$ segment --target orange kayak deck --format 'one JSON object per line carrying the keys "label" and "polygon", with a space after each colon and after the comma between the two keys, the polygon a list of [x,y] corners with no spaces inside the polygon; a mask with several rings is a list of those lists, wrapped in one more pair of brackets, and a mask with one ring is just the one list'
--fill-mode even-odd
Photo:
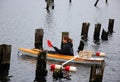
{"label": "orange kayak deck", "polygon": [[[68,60],[72,59],[74,56],[65,55],[54,53],[47,53],[47,57],[50,58],[55,59],[58,60],[56,59]],[[100,62],[104,61],[104,58],[98,57],[92,57],[88,59],[79,58],[79,57],[75,59],[74,60],[74,61],[81,62]],[[35,49],[29,49],[23,48],[19,48],[18,50],[23,52],[24,54],[24,52],[32,55],[37,55],[43,50]]]}

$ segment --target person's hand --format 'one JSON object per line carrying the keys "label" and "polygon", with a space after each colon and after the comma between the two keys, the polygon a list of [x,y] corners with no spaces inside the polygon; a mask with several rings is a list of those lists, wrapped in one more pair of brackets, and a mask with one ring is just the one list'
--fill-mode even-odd
{"label": "person's hand", "polygon": [[53,46],[50,40],[47,40],[47,43],[49,47],[53,47]]}

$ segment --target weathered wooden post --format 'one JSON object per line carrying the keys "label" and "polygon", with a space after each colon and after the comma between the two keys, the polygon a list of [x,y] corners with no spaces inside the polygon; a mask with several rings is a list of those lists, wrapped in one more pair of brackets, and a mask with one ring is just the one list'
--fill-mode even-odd
{"label": "weathered wooden post", "polygon": [[108,40],[108,31],[107,33],[104,29],[102,30],[101,39],[104,40]]}
{"label": "weathered wooden post", "polygon": [[36,71],[36,75],[35,73],[36,76],[34,82],[46,82],[46,81],[45,77],[47,76],[46,64],[47,62],[47,58],[46,54],[47,56],[46,51],[43,51],[39,53],[37,58]]}
{"label": "weathered wooden post", "polygon": [[84,48],[84,41],[81,40],[79,45],[78,48],[77,52],[79,53],[80,50],[81,52]]}
{"label": "weathered wooden post", "polygon": [[43,49],[43,33],[44,35],[43,29],[36,29],[35,32],[35,44],[34,45],[36,49]]}
{"label": "weathered wooden post", "polygon": [[101,61],[100,65],[95,64],[97,65],[92,65],[91,67],[90,78],[89,82],[102,82],[103,76],[105,65],[105,61]]}
{"label": "weathered wooden post", "polygon": [[50,0],[46,0],[46,6],[47,4],[46,9],[49,10]]}
{"label": "weathered wooden post", "polygon": [[69,36],[69,32],[62,32],[61,44],[61,49],[63,45],[62,41],[62,38],[66,36]]}
{"label": "weathered wooden post", "polygon": [[113,33],[114,21],[114,19],[109,19],[108,28],[108,33],[111,34]]}
{"label": "weathered wooden post", "polygon": [[46,0],[47,5],[46,8],[49,12],[49,8],[51,5],[53,10],[54,8],[54,0]]}
{"label": "weathered wooden post", "polygon": [[106,3],[108,3],[108,0],[106,0]]}
{"label": "weathered wooden post", "polygon": [[82,39],[86,41],[87,41],[88,33],[89,28],[90,24],[91,23],[85,23],[85,21],[82,25],[82,26],[81,39]]}
{"label": "weathered wooden post", "polygon": [[99,41],[100,32],[101,28],[101,24],[97,23],[99,24],[95,24],[94,35],[94,39],[95,41]]}
{"label": "weathered wooden post", "polygon": [[96,0],[95,4],[93,5],[96,6],[99,0]]}
{"label": "weathered wooden post", "polygon": [[90,77],[90,78],[89,82],[94,82],[96,74],[96,67],[98,66],[94,65],[92,67],[91,65]]}
{"label": "weathered wooden post", "polygon": [[69,36],[69,32],[62,32],[62,38],[66,36]]}
{"label": "weathered wooden post", "polygon": [[54,0],[52,0],[52,9],[54,9]]}
{"label": "weathered wooden post", "polygon": [[10,63],[11,53],[11,45],[2,44],[1,46],[0,44],[0,80],[3,82],[5,82],[10,79],[8,77],[10,67]]}

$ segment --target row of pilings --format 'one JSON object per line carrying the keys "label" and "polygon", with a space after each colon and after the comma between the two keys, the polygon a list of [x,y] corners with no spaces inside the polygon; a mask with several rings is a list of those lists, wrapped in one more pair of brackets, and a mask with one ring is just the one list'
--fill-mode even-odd
{"label": "row of pilings", "polygon": [[[102,31],[101,38],[103,40],[108,40],[108,35],[111,35],[113,32],[114,23],[114,19],[109,19],[108,26],[108,31],[105,31],[103,27]],[[89,28],[90,24],[91,23],[86,23],[85,21],[82,25],[81,38],[82,39],[85,41],[87,41]],[[95,41],[99,41],[100,40],[99,37],[100,37],[101,25],[102,24],[99,23],[95,24],[95,25],[93,37]]]}
{"label": "row of pilings", "polygon": [[[40,49],[43,51],[39,53],[37,59],[35,74],[35,78],[34,82],[46,82],[46,81],[45,77],[47,76],[47,72],[48,72],[46,67],[47,59],[47,51],[44,51],[43,46],[43,42],[44,30],[42,29],[36,29],[35,32],[35,41],[34,46],[36,49]],[[1,45],[0,46],[0,80],[3,82],[7,82],[9,79],[8,75],[9,75],[10,62],[11,54],[11,47],[12,47],[11,45],[3,44]],[[101,63],[99,64],[101,65],[92,65],[91,68],[90,77],[89,82],[102,82],[103,75],[104,69],[105,65],[104,67],[104,62],[103,62]],[[78,53],[79,51],[84,49],[84,41],[87,41],[88,34],[90,23],[83,23],[82,26],[81,34],[81,38],[80,43],[78,47]],[[113,33],[114,19],[109,19],[108,27],[108,31],[105,31],[103,28],[101,38],[103,40],[108,40],[108,35]],[[93,36],[95,41],[99,41],[100,32],[101,28],[101,24],[97,23],[99,24],[95,24],[94,36],[93,34]],[[69,36],[69,32],[62,32],[62,37],[67,36]],[[61,48],[62,46],[62,39],[61,41]]]}
{"label": "row of pilings", "polygon": [[[47,72],[48,72],[46,69],[46,53],[48,52],[44,51],[39,54],[41,55],[38,55],[38,57],[36,67],[36,76],[34,82],[46,82],[45,77],[47,76]],[[103,76],[105,65],[105,61],[102,61],[98,64],[91,64],[90,67],[91,65],[90,73],[89,82],[102,82]],[[41,35],[41,33],[43,37],[43,32],[44,34],[43,29],[36,29],[35,35],[36,34]],[[61,38],[65,36],[69,36],[69,32],[62,32],[62,37]],[[62,38],[61,41],[61,48],[63,46],[62,42]],[[81,35],[85,33],[83,32],[82,32]],[[87,32],[84,32],[86,33],[85,38],[87,34]],[[85,25],[88,26],[89,26],[89,24]],[[41,30],[42,31],[37,31],[37,30]],[[44,40],[39,40],[42,41]],[[37,38],[36,36],[35,38]],[[38,38],[40,38],[39,36]],[[42,43],[41,41],[40,43]],[[41,44],[40,46],[42,46]],[[81,50],[83,50],[82,48]],[[39,33],[36,33],[37,32]]]}
{"label": "row of pilings", "polygon": [[[45,0],[46,4],[46,8],[49,12],[49,8],[50,8],[54,9],[54,0]],[[96,1],[94,5],[96,7],[99,1],[100,0],[96,0]],[[69,3],[73,2],[71,1],[73,0],[69,0]],[[108,0],[105,0],[106,3],[108,3]]]}
{"label": "row of pilings", "polygon": [[[108,26],[108,30],[106,31],[103,27],[102,32],[100,36],[101,28],[102,25],[99,23],[95,24],[95,26],[93,36],[93,40],[96,44],[97,43],[100,41],[100,37],[101,35],[101,40],[106,41],[108,40],[108,36],[113,34],[114,30],[113,32],[114,23],[114,19],[109,19]],[[88,39],[88,35],[90,23],[89,23],[83,22],[85,23],[82,23],[81,37],[80,43],[78,49],[78,53],[79,51],[84,49],[84,41],[85,43]]]}
{"label": "row of pilings", "polygon": [[[78,51],[81,50],[85,49],[84,48],[84,42],[87,41],[88,37],[89,27],[90,27],[90,23],[83,22],[82,25],[81,35],[81,39],[80,43],[78,47]],[[43,29],[36,29],[35,34],[35,41],[34,45],[35,43],[35,48],[38,49],[43,49],[43,45],[42,47],[43,43],[43,39],[44,33]],[[108,26],[108,31],[104,30],[104,28],[102,29],[101,40],[106,40],[104,41],[108,40],[108,36],[111,35],[113,35],[111,34],[115,31],[113,31],[114,23],[114,19],[109,19]],[[100,37],[101,25],[102,24],[98,23],[96,25],[95,23],[94,33],[93,34],[93,38],[94,42],[99,42],[100,41]],[[67,36],[69,36],[69,32],[62,32],[62,37]],[[62,46],[62,39],[61,41],[61,48]]]}
{"label": "row of pilings", "polygon": [[[8,82],[9,78],[8,79],[10,64],[11,49],[11,45],[2,44],[1,46],[0,44],[0,81],[4,82]],[[43,51],[38,54],[35,73],[35,78],[34,82],[46,82],[46,80],[47,72],[48,72],[46,67],[47,63],[47,52],[43,50]],[[90,79],[89,82],[102,82],[103,75],[104,69],[104,61],[99,65],[91,65]],[[69,36],[69,32],[62,32],[62,37],[65,36]],[[40,30],[42,29],[38,29],[36,30]]]}

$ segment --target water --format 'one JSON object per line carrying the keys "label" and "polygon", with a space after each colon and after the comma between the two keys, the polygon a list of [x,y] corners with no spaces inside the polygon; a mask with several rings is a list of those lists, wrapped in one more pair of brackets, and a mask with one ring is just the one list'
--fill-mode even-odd
{"label": "water", "polygon": [[[22,47],[27,48],[33,48],[34,46],[34,41],[35,29],[39,28],[43,28],[44,30],[44,40],[43,45],[44,49],[50,50],[54,50],[50,48],[49,48],[46,43],[46,39],[50,39],[53,43],[55,45],[59,47],[60,47],[61,39],[61,32],[62,32],[66,31],[70,33],[70,35],[73,40],[75,55],[79,44],[81,31],[82,23],[85,22],[89,22],[90,24],[89,32],[88,36],[88,40],[85,45],[85,49],[95,51],[99,51],[104,52],[108,55],[105,59],[106,63],[106,66],[104,71],[103,82],[120,82],[120,71],[119,73],[120,67],[119,69],[120,63],[120,55],[119,57],[120,49],[120,37],[119,39],[120,31],[119,33],[120,27],[120,23],[119,25],[120,17],[119,19],[120,13],[119,9],[120,7],[120,0],[108,0],[108,4],[105,3],[105,0],[100,0],[96,7],[94,7],[94,4],[96,0],[72,0],[72,1],[71,5],[68,0],[55,0],[55,8],[53,11],[51,8],[49,13],[45,10],[46,4],[44,0],[0,0],[0,29],[1,27],[0,34],[0,44],[8,44],[12,45],[11,62],[9,75],[13,77],[10,78],[10,82],[33,82],[33,81],[35,77],[36,61],[34,58],[30,59],[30,58],[23,60],[19,59],[17,56],[18,48]],[[93,36],[94,28],[96,23],[101,23],[102,25],[102,30],[103,28],[107,31],[109,17],[115,19],[114,30],[114,31],[113,35],[109,36],[108,41],[104,41],[100,40],[100,44],[99,45],[94,43],[93,40]],[[79,65],[81,66],[77,66],[79,72],[72,74],[72,81],[70,82],[88,82],[89,80],[89,67],[83,66]],[[52,82],[52,79],[51,72],[49,72],[47,78],[46,76],[47,82]],[[47,69],[49,70],[49,65],[47,65]]]}

